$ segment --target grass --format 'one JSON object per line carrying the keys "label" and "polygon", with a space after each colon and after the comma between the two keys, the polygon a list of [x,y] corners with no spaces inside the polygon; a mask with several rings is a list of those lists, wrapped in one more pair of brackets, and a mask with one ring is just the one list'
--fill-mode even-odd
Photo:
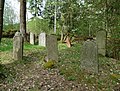
{"label": "grass", "polygon": [[60,60],[58,64],[58,65],[60,72],[61,75],[65,75],[63,76],[70,81],[75,81],[88,87],[90,91],[93,89],[99,91],[111,91],[116,88],[115,86],[120,83],[120,61],[114,59],[101,56],[99,56],[99,74],[94,74],[88,73],[84,71],[81,70],[80,65],[80,52],[81,44],[77,44],[75,45],[71,48],[66,48],[65,46],[65,50],[63,47],[61,51],[60,49]]}
{"label": "grass", "polygon": [[[59,43],[58,50],[59,48],[59,61],[60,62],[56,63],[58,70],[59,68],[60,74],[61,75],[62,75],[69,81],[73,81],[78,83],[85,87],[89,88],[90,91],[92,90],[103,91],[111,91],[114,89],[118,88],[118,86],[117,86],[120,82],[120,61],[114,59],[101,56],[99,56],[99,74],[95,74],[87,73],[86,71],[82,71],[80,67],[80,54],[81,44],[75,44],[70,48],[69,48],[64,44]],[[3,39],[2,42],[1,46],[0,53],[2,55],[0,58],[2,64],[6,63],[7,61],[12,63],[13,61],[17,68],[17,66],[19,63],[21,67],[25,64],[29,65],[31,62],[35,62],[35,60],[43,60],[43,59],[46,54],[45,48],[35,45],[30,45],[29,43],[25,43],[24,48],[24,59],[21,61],[14,62],[11,56],[10,57],[12,50],[12,39]],[[9,69],[9,65],[7,68],[3,68],[5,69],[1,71],[4,72],[5,72],[9,79],[8,82],[11,82],[12,76],[14,77],[14,75],[15,75],[13,71],[10,72]],[[15,68],[11,68],[14,70],[15,70]],[[6,73],[10,73],[9,75]],[[6,56],[3,56],[4,55]]]}
{"label": "grass", "polygon": [[13,39],[7,39],[3,38],[1,43],[0,46],[0,52],[9,51],[12,49],[12,43],[13,45],[12,40]]}
{"label": "grass", "polygon": [[[0,46],[0,52],[9,51],[11,51],[13,47],[13,42],[12,38],[10,39],[3,38]],[[43,49],[45,47],[35,46],[37,45],[32,45],[28,43],[25,43],[24,45],[24,49],[27,50],[40,48]]]}

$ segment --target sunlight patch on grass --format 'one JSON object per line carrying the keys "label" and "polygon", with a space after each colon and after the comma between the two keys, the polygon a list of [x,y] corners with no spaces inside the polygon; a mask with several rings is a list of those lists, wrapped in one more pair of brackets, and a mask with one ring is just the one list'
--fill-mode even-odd
{"label": "sunlight patch on grass", "polygon": [[58,46],[58,50],[67,49],[68,48],[66,44],[64,43],[59,43]]}
{"label": "sunlight patch on grass", "polygon": [[[3,38],[0,46],[0,63],[3,64],[7,64],[11,63],[15,61],[13,58],[13,39],[7,38]],[[34,52],[41,51],[45,50],[45,47],[43,47],[36,45],[32,45],[28,43],[24,43],[24,48],[23,52],[24,50],[23,56],[27,56],[27,54],[33,53],[34,55]],[[34,56],[36,56],[35,54]]]}
{"label": "sunlight patch on grass", "polygon": [[15,61],[14,59],[13,61],[13,59],[12,55],[13,57],[11,50],[10,52],[6,51],[2,52],[0,52],[0,64],[9,64]]}
{"label": "sunlight patch on grass", "polygon": [[0,52],[3,51],[10,51],[13,47],[12,48],[13,42],[12,44],[12,39],[4,38],[3,38],[0,45]]}

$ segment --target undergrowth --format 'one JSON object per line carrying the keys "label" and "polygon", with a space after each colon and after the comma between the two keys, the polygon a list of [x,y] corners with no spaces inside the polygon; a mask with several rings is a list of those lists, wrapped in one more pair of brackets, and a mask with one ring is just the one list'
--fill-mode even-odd
{"label": "undergrowth", "polygon": [[[68,48],[65,44],[59,43],[58,50],[59,48],[59,59],[58,63],[55,64],[59,70],[59,74],[64,76],[68,81],[73,81],[78,83],[87,88],[89,88],[90,91],[94,90],[101,91],[111,91],[117,89],[119,89],[120,77],[120,61],[114,59],[101,56],[99,56],[99,73],[97,74],[91,73],[81,70],[80,65],[80,56],[81,56],[80,52],[81,44],[75,44],[70,48]],[[13,61],[12,57],[7,55],[9,52],[9,55],[13,55],[11,54],[12,48],[12,39],[2,39],[2,43],[0,49],[0,51],[1,55],[5,55],[4,57],[2,56],[0,57],[0,61],[2,61],[3,65],[6,61],[10,61],[14,63],[8,64],[12,66],[4,65],[0,66],[1,67],[2,67],[0,71],[2,72],[0,73],[4,73],[5,78],[5,80],[7,76],[7,82],[12,82],[15,77],[19,74],[18,71],[15,71],[16,67],[20,66],[19,68],[25,65],[29,68],[28,66],[34,62],[38,63],[36,64],[41,64],[44,59],[45,55],[46,55],[46,51],[44,47],[42,47],[35,45],[30,45],[29,43],[25,43],[24,48],[24,56],[22,61]],[[25,68],[27,69],[26,66]]]}

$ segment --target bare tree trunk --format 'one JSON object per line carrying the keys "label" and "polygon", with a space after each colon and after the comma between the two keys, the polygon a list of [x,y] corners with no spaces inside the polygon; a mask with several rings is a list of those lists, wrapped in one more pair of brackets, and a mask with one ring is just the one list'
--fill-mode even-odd
{"label": "bare tree trunk", "polygon": [[0,44],[1,42],[2,36],[3,24],[3,16],[4,8],[4,4],[5,0],[0,0]]}
{"label": "bare tree trunk", "polygon": [[57,13],[56,8],[57,8],[56,5],[56,0],[55,1],[55,6],[54,17],[54,33],[56,33],[56,11]]}
{"label": "bare tree trunk", "polygon": [[26,0],[20,0],[20,31],[23,35],[25,41],[27,41],[26,28]]}
{"label": "bare tree trunk", "polygon": [[61,42],[63,42],[63,36],[64,38],[63,32],[61,29]]}

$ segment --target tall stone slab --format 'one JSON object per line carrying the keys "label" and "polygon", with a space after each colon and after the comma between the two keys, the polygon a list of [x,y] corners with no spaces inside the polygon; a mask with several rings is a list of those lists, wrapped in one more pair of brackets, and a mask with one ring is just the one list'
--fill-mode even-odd
{"label": "tall stone slab", "polygon": [[13,38],[13,58],[16,60],[22,60],[23,56],[23,37],[21,33],[20,32],[16,32],[14,37]]}
{"label": "tall stone slab", "polygon": [[93,41],[88,40],[86,41],[85,41],[81,49],[81,61],[80,59],[81,63],[81,68],[89,72],[96,73],[98,73],[98,57],[97,46],[95,42]]}
{"label": "tall stone slab", "polygon": [[58,48],[57,37],[54,35],[47,35],[46,43],[47,55],[47,60],[50,61],[48,60],[53,60],[57,62],[58,60]]}
{"label": "tall stone slab", "polygon": [[39,38],[39,45],[42,46],[46,47],[46,33],[40,33]]}
{"label": "tall stone slab", "polygon": [[35,34],[31,32],[30,33],[30,44],[33,44],[34,46],[35,42]]}
{"label": "tall stone slab", "polygon": [[98,31],[96,35],[96,41],[98,48],[98,54],[100,54],[104,56],[106,55],[106,40],[107,36],[106,31]]}

